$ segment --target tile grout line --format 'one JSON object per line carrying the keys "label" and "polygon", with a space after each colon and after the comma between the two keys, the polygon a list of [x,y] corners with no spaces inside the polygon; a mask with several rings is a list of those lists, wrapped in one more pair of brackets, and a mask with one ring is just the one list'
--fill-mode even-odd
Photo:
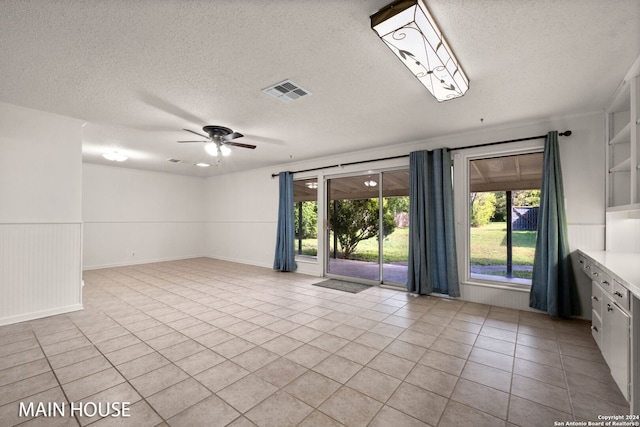
{"label": "tile grout line", "polygon": [[[197,298],[201,295],[206,295],[207,298],[214,297],[214,292],[209,293],[201,292],[200,289],[204,286],[209,286],[204,283],[196,283],[183,278],[182,282],[166,283],[159,285],[142,281],[143,284],[145,292],[141,292],[135,291],[131,284],[123,283],[119,283],[118,287],[122,287],[134,292],[142,298],[148,298],[158,303],[171,308],[174,312],[178,312],[186,316],[202,321],[193,315],[188,312],[186,308],[176,308],[172,306],[171,302],[165,298],[166,294],[168,293],[185,302],[192,302],[196,303],[198,302],[192,298]],[[295,298],[291,299],[291,301],[299,301],[304,308],[304,304],[314,304],[313,299],[318,299],[316,307],[327,307],[335,313],[340,313],[342,319],[335,328],[328,330],[318,330],[322,334],[320,336],[328,334],[334,336],[330,332],[334,329],[343,325],[348,325],[348,321],[367,311],[374,310],[376,309],[362,307],[359,305],[350,304],[354,301],[350,300],[345,304],[343,303],[337,303],[338,296],[334,296],[332,295],[325,297],[310,296],[304,293],[303,296],[297,294]],[[255,305],[248,307],[237,302],[237,296],[241,295],[241,292],[232,292],[237,295],[227,295],[222,299],[227,302],[223,305],[216,308],[218,309],[226,307],[231,307],[233,305],[241,306],[245,308],[238,307],[239,312],[249,309],[261,306],[262,305],[271,304],[276,301],[280,301],[287,298],[286,294],[284,290],[285,289],[291,290],[290,286],[293,286],[297,289],[303,289],[309,284],[305,282],[298,282],[300,285],[295,285],[293,281],[287,281],[285,287],[274,292],[266,287],[265,282],[271,280],[271,278],[264,279],[256,280],[241,288],[246,291],[255,292],[266,292],[269,296],[268,301],[259,299],[255,301],[261,301],[261,304]],[[158,320],[157,318],[147,314],[144,310],[138,307],[142,306],[138,304],[135,305],[129,304],[127,305],[138,313],[141,313],[157,321],[161,324],[184,336],[193,341],[197,342],[196,337],[192,337],[184,334],[181,330],[167,324],[173,321],[169,320],[166,321],[162,320]],[[393,305],[396,309],[391,312],[383,311],[377,313],[383,314],[387,315],[383,318],[378,320],[368,319],[374,321],[378,325],[383,323],[400,328],[404,331],[410,330],[410,325],[404,326],[399,326],[393,323],[384,322],[383,321],[409,305],[408,299],[403,306],[397,306]],[[412,369],[401,379],[399,385],[391,393],[382,404],[378,411],[374,414],[372,419],[375,419],[376,417],[384,407],[391,397],[396,392],[398,387],[402,384],[409,374],[420,365],[419,360],[415,362],[410,359],[406,359],[402,356],[395,355],[392,353],[387,353],[409,361],[413,363]],[[508,410],[506,417],[508,421],[511,404],[513,382],[515,373],[514,372],[516,359],[515,352],[512,359],[511,374],[511,381],[508,395],[509,395],[507,406]],[[381,349],[370,347],[367,345],[358,343],[359,345],[363,345],[368,348],[371,348],[377,352],[375,358],[386,350],[389,346],[395,342],[403,342],[412,345],[416,345],[411,342],[400,339],[396,336],[384,347]],[[100,311],[109,319],[124,328],[133,336],[140,339],[136,333],[131,331],[123,324],[116,320],[120,317],[114,317],[114,310],[104,312]],[[230,308],[229,311],[221,311],[226,316],[232,316],[241,319],[238,323],[242,322],[242,321],[251,323],[259,328],[263,328],[265,327],[251,322],[252,317],[247,318],[235,316],[236,313]],[[346,387],[352,390],[355,390],[346,384],[357,375],[362,372],[363,368],[368,366],[372,359],[370,361],[358,368],[358,370],[347,380],[343,383],[340,383],[339,391],[342,387]],[[475,348],[481,348],[476,346],[478,338],[481,336],[482,326],[490,315],[490,311],[484,314],[484,321],[481,325],[481,329],[474,333],[475,337],[474,342],[471,346],[471,351]],[[123,299],[123,294],[116,289],[115,291],[111,292],[107,290],[107,286],[104,286],[104,291],[108,293],[110,297],[118,299],[118,301],[127,303],[125,299]],[[381,295],[374,297],[372,294],[371,300],[375,299],[377,302],[371,302],[377,305],[384,305],[384,302],[393,298],[391,297]],[[97,349],[101,356],[106,358],[111,366],[113,366],[120,375],[122,374],[117,367],[106,355],[108,353],[104,353],[99,349],[89,340],[92,346]],[[275,331],[278,335],[272,339],[275,339],[284,336],[288,333],[301,327],[307,325],[295,322],[297,327],[287,332],[281,332]],[[460,375],[457,375],[456,383],[454,385],[454,389],[461,377],[462,373],[470,360],[469,358],[470,352],[466,358]],[[160,298],[153,297],[147,289],[147,287],[158,289],[160,292]],[[422,311],[420,316],[415,319],[411,324],[417,322],[419,318],[430,312],[434,305],[430,305],[428,310]],[[563,372],[567,392],[569,391],[568,386],[566,372],[564,368],[564,363],[562,363],[561,368]],[[441,414],[438,421],[440,422],[445,411],[451,400],[450,396]],[[347,338],[348,343],[344,345],[351,343],[357,343],[356,341],[361,334],[352,339]],[[178,413],[178,414],[191,408],[206,398],[192,404]],[[337,390],[322,401],[318,406],[320,406],[334,395],[337,391]],[[278,354],[278,360],[285,358],[286,355],[296,350],[294,349],[283,355]],[[251,409],[260,404],[270,397],[268,397],[255,404],[253,407],[248,409],[245,413],[249,412]],[[251,348],[261,348],[264,343],[258,344],[251,342],[254,347]],[[52,368],[50,362],[45,353],[45,357],[50,368],[55,376],[55,372]],[[170,360],[168,361],[176,367],[176,362],[190,356],[186,356],[176,361]],[[284,389],[286,385],[282,387],[276,386],[278,390],[287,393]],[[303,313],[312,308],[296,310],[299,313]],[[222,288],[221,286],[217,285],[211,290],[216,291]],[[368,328],[360,327],[358,328],[368,332],[373,328]],[[465,305],[461,304],[457,309],[456,313],[461,313],[460,309]],[[313,371],[313,367],[309,368],[304,366],[306,372]],[[186,290],[183,292],[179,292],[179,286],[182,286]],[[519,317],[517,324],[519,325],[523,318],[520,317],[520,313],[518,312]],[[336,353],[340,350],[335,350],[329,354],[338,356]],[[242,335],[231,333],[235,337],[242,338]],[[245,353],[250,350],[246,350],[233,357],[236,357]],[[129,381],[123,374],[124,380],[128,383],[136,390],[129,382]],[[571,410],[575,420],[573,405],[571,402]],[[155,353],[162,355],[159,351],[152,347]],[[309,344],[310,341],[300,341],[305,345]],[[330,314],[328,313],[317,318],[321,319]],[[286,317],[280,317],[276,322],[286,319]],[[212,352],[211,348],[205,345],[204,348]],[[455,317],[455,313],[449,320],[449,324]],[[366,393],[358,392],[356,389],[355,391],[371,398]],[[216,310],[217,309],[206,305],[204,305],[212,310]],[[494,352],[488,349],[484,349],[497,354],[503,354],[499,352]],[[57,381],[63,391],[62,386],[56,375]],[[180,271],[188,273],[187,268],[185,268]],[[226,331],[226,327],[222,327],[218,330]],[[38,339],[38,344],[42,352],[42,346]],[[312,406],[314,408],[308,416],[318,409]],[[237,287],[233,282],[228,286]],[[140,341],[146,345],[148,345],[144,339]],[[284,308],[283,305],[276,303],[280,308]],[[442,334],[442,330],[436,337],[435,340]],[[127,310],[118,310],[119,314]],[[289,384],[295,380],[298,376],[286,384]],[[206,388],[214,395],[218,394]],[[225,360],[230,361],[232,360],[223,356]],[[210,325],[212,324],[204,320],[203,322]],[[193,378],[192,374],[188,374],[189,378]],[[430,346],[425,348],[425,350],[430,350]],[[141,399],[146,402],[145,398],[141,396]],[[379,372],[376,368],[369,368]],[[129,348],[130,346],[126,346],[121,349]],[[480,363],[485,366],[491,366],[483,363]],[[255,375],[256,370],[250,373]],[[437,368],[431,368],[439,371],[441,370]],[[136,277],[129,275],[131,279]],[[353,310],[347,310],[350,306]],[[159,314],[159,318],[165,314]],[[76,327],[78,327],[72,319],[72,321]],[[461,332],[469,333],[469,332],[462,330]],[[191,292],[193,289],[197,294]],[[257,317],[263,315],[261,314],[253,317]],[[148,402],[147,404],[155,410]],[[144,272],[144,269],[137,269]],[[83,331],[80,332],[86,337]],[[570,403],[572,398],[569,395]],[[203,280],[203,276],[201,278],[197,280]],[[513,344],[517,347],[517,342]],[[374,398],[375,401],[380,402],[380,401]],[[404,413],[406,415],[411,417],[411,415]],[[340,338],[344,338],[344,336],[339,336]],[[460,342],[456,340],[452,340],[455,342]],[[174,321],[178,321],[181,319],[177,319]],[[160,419],[163,420],[163,419],[160,415]],[[163,273],[157,273],[161,275]],[[170,280],[176,280],[175,278]],[[182,305],[182,302],[178,303]],[[363,317],[364,320],[367,317]],[[558,339],[556,336],[556,342]],[[355,362],[359,364],[361,362]],[[320,375],[324,376],[324,375],[317,373]],[[245,415],[241,415],[243,418]],[[127,293],[125,296],[130,294]],[[294,339],[296,338],[288,337]],[[137,344],[132,344],[132,346]],[[239,279],[235,281],[241,280]],[[265,342],[271,341],[269,340]],[[137,359],[135,358],[131,360]],[[166,388],[172,387],[170,386]]]}

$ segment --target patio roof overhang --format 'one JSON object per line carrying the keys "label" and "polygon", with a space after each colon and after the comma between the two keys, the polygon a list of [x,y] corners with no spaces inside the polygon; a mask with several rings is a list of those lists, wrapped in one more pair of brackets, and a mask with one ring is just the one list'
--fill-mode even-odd
{"label": "patio roof overhang", "polygon": [[[373,173],[349,177],[342,177],[330,180],[329,185],[330,199],[335,200],[377,198],[379,195],[379,190],[380,186],[378,173]],[[409,196],[409,170],[396,171],[384,172],[382,186],[384,197]],[[316,178],[312,179],[294,181],[294,202],[317,201],[317,189],[309,188],[308,183],[316,182]],[[365,185],[365,181],[376,180],[376,186],[369,186]]]}
{"label": "patio roof overhang", "polygon": [[470,192],[480,192],[509,191],[538,189],[541,187],[543,163],[543,152],[533,153],[472,160],[469,165],[470,187]]}

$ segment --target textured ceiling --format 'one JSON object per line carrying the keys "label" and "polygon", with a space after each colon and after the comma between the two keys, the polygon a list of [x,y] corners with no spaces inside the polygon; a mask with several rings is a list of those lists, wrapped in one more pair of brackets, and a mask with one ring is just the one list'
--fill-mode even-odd
{"label": "textured ceiling", "polygon": [[[0,101],[86,120],[83,155],[86,162],[107,163],[99,154],[115,148],[131,158],[121,166],[204,176],[413,141],[485,127],[602,110],[640,51],[640,1],[636,0],[465,0],[428,0],[428,5],[469,78],[471,87],[464,97],[439,104],[402,65],[370,28],[369,16],[390,1],[386,0],[265,1],[153,0],[87,2],[78,0],[0,0]],[[206,124],[227,126],[246,135],[241,141],[259,146],[255,151],[238,149],[218,167],[198,169],[192,163],[210,160],[201,144],[176,144],[177,140],[193,138],[181,128],[199,131]],[[289,78],[313,94],[286,105],[261,92],[262,88]],[[168,163],[167,157],[185,160],[182,164]]]}

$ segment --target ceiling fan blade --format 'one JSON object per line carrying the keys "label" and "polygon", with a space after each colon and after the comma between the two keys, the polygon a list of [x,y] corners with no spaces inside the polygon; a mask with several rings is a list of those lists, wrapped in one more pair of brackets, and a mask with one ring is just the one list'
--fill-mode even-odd
{"label": "ceiling fan blade", "polygon": [[211,141],[207,140],[205,141],[176,141],[179,143],[207,143]]}
{"label": "ceiling fan blade", "polygon": [[251,149],[255,149],[256,147],[255,145],[239,143],[234,142],[230,141],[231,142],[225,142],[224,145],[236,146],[238,147]]}
{"label": "ceiling fan blade", "polygon": [[223,137],[223,140],[226,141],[231,141],[231,140],[243,137],[244,135],[241,134],[237,132],[234,132],[230,134]]}
{"label": "ceiling fan blade", "polygon": [[201,134],[197,132],[187,129],[183,129],[183,130],[194,134],[205,138],[209,139],[209,137]]}

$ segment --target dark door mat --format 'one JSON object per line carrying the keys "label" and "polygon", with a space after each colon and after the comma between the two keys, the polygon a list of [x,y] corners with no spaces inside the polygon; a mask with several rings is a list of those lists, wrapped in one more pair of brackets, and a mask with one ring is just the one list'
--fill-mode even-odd
{"label": "dark door mat", "polygon": [[342,291],[352,293],[358,293],[362,291],[371,287],[371,285],[364,284],[351,282],[335,279],[331,279],[321,282],[313,284],[313,285]]}

